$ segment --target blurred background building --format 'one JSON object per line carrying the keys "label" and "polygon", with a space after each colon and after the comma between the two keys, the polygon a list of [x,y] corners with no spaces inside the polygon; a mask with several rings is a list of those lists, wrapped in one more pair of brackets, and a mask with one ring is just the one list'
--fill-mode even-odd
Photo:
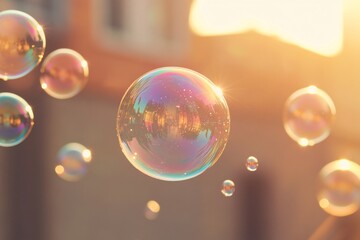
{"label": "blurred background building", "polygon": [[[359,213],[343,218],[328,219],[328,215],[319,208],[316,198],[318,172],[327,162],[346,157],[360,164],[360,107],[360,14],[360,2],[355,0],[319,1],[253,1],[241,0],[215,1],[187,0],[0,0],[0,10],[15,9],[29,13],[43,25],[47,39],[46,55],[57,48],[70,48],[79,52],[87,59],[90,69],[90,81],[84,92],[70,100],[57,100],[48,96],[39,85],[39,67],[22,79],[0,83],[0,91],[10,91],[25,97],[33,107],[35,114],[35,127],[26,141],[13,148],[0,148],[0,240],[124,239],[128,240],[191,239],[224,240],[243,239],[247,240],[312,239],[359,239]],[[131,166],[120,150],[115,129],[115,118],[121,98],[131,83],[147,71],[164,66],[177,66],[186,67],[202,73],[222,88],[229,105],[231,116],[231,137],[224,153],[216,165],[198,177],[182,182],[164,182],[147,177]],[[313,84],[326,91],[333,99],[337,109],[336,120],[330,137],[322,143],[310,148],[301,148],[287,136],[283,128],[282,113],[286,98],[296,90]],[[80,142],[92,150],[94,159],[87,175],[77,183],[62,182],[54,172],[56,154],[59,148],[69,142]],[[157,219],[151,222],[144,217],[145,203],[152,198],[160,203],[161,211]],[[224,179],[232,179],[236,185],[234,197],[224,198],[219,191]],[[259,159],[260,167],[255,173],[248,172],[244,166],[246,158],[252,154]]]}

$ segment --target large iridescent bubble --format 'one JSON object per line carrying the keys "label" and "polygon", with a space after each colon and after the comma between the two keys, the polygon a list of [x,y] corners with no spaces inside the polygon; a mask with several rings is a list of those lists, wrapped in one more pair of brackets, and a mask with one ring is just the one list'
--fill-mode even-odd
{"label": "large iridescent bubble", "polygon": [[317,196],[320,207],[326,212],[334,216],[347,216],[358,211],[360,204],[360,167],[358,164],[346,159],[343,159],[334,161],[324,166],[319,173],[320,183],[319,191]]}
{"label": "large iridescent bubble", "polygon": [[336,112],[334,103],[328,95],[322,90],[314,86],[310,86],[296,91],[286,101],[284,112],[284,126],[288,135],[301,146],[312,146],[324,140],[329,136],[333,120]]}
{"label": "large iridescent bubble", "polygon": [[88,81],[89,70],[87,62],[80,54],[73,50],[69,49],[59,49],[54,51],[47,56],[43,62],[41,69],[41,76],[40,78],[41,86],[45,91],[46,93],[55,98],[60,99],[65,99],[70,98],[78,94],[86,85]]}
{"label": "large iridescent bubble", "polygon": [[34,117],[32,109],[28,103],[23,99],[17,95],[10,93],[4,92],[0,94],[0,146],[5,147],[9,147],[14,146],[20,143],[25,140],[30,133],[34,123]]}
{"label": "large iridescent bubble", "polygon": [[46,44],[45,35],[43,29],[36,20],[26,13],[14,10],[8,10],[0,12],[0,78],[6,80],[19,78],[25,75],[35,68],[38,63],[42,60],[44,53]]}
{"label": "large iridescent bubble", "polygon": [[117,117],[117,132],[122,151],[135,168],[147,175],[160,180],[175,181],[190,179],[202,173],[216,162],[222,153],[228,140],[230,125],[229,109],[220,89],[204,76],[194,71],[178,67],[164,67],[149,72],[142,76],[133,83],[127,91],[120,104]]}

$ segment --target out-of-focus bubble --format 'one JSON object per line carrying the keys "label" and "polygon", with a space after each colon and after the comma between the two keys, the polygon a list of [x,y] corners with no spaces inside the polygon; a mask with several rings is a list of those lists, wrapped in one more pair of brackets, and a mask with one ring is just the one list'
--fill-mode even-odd
{"label": "out-of-focus bubble", "polygon": [[41,69],[41,75],[40,79],[41,87],[51,96],[58,99],[67,99],[72,97],[76,95],[84,88],[88,81],[89,71],[88,65],[86,60],[78,53],[70,49],[59,49],[54,51],[47,56],[43,62]]}
{"label": "out-of-focus bubble", "polygon": [[59,150],[57,162],[58,165],[55,167],[55,171],[58,176],[63,179],[67,181],[77,181],[85,175],[87,171],[88,163],[92,161],[92,156],[91,151],[84,146],[78,143],[70,143],[65,145]]}
{"label": "out-of-focus bubble", "polygon": [[124,154],[134,167],[147,175],[161,180],[174,181],[185,180],[199,175],[211,166],[218,160],[224,149],[228,139],[230,127],[230,118],[227,104],[223,96],[216,86],[203,75],[188,69],[176,67],[166,67],[151,71],[142,76],[132,84],[124,96],[120,104],[117,117],[117,129],[120,145]]}
{"label": "out-of-focus bubble", "polygon": [[259,165],[258,160],[258,159],[252,156],[251,156],[247,158],[246,163],[247,164],[245,164],[248,171],[256,171]]}
{"label": "out-of-focus bubble", "polygon": [[233,181],[231,180],[225,180],[222,185],[222,189],[221,191],[224,196],[228,197],[232,196],[235,191],[235,185]]}
{"label": "out-of-focus bubble", "polygon": [[0,94],[0,146],[5,147],[9,147],[14,146],[20,143],[25,140],[30,133],[32,129],[34,122],[34,117],[32,109],[28,103],[24,99],[17,95],[10,93],[4,92]]}
{"label": "out-of-focus bubble", "polygon": [[354,162],[344,159],[334,161],[324,166],[319,173],[320,183],[319,191],[317,197],[320,207],[329,214],[336,216],[346,216],[354,213],[359,209],[360,201],[360,166]]}
{"label": "out-of-focus bubble", "polygon": [[309,87],[298,90],[291,95],[286,101],[284,113],[284,126],[288,135],[301,146],[311,146],[320,142],[327,138],[330,133],[332,122],[336,112],[334,104],[330,97],[322,90],[314,86],[309,86]]}
{"label": "out-of-focus bubble", "polygon": [[151,200],[147,202],[144,213],[145,218],[149,220],[155,220],[158,216],[160,211],[160,207],[159,203],[153,200]]}
{"label": "out-of-focus bubble", "polygon": [[14,10],[0,11],[0,78],[6,80],[19,78],[25,75],[35,68],[38,63],[42,60],[44,53],[46,44],[45,35],[43,29],[36,20],[26,13]]}

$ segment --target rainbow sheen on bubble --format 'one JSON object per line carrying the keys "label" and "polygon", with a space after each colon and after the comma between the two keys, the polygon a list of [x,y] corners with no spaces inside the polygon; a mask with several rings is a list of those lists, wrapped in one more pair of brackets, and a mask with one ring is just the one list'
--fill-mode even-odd
{"label": "rainbow sheen on bubble", "polygon": [[17,95],[8,92],[0,93],[0,146],[5,147],[11,147],[17,145],[26,139],[30,133],[32,129],[34,122],[34,117],[32,109],[28,103],[24,99]]}
{"label": "rainbow sheen on bubble", "polygon": [[322,90],[314,86],[309,86],[309,87],[298,90],[291,95],[287,100],[285,106],[283,120],[285,129],[288,135],[301,146],[312,146],[326,139],[330,133],[333,120],[336,113],[335,106],[331,98]]}
{"label": "rainbow sheen on bubble", "polygon": [[25,76],[27,74],[36,67],[42,59],[44,54],[46,43],[45,34],[42,27],[36,20],[26,13],[14,10],[0,11],[0,78],[4,80],[15,79]]}
{"label": "rainbow sheen on bubble", "polygon": [[234,194],[235,190],[235,185],[233,181],[231,180],[225,180],[222,185],[222,189],[221,190],[222,194],[226,197],[230,197]]}
{"label": "rainbow sheen on bubble", "polygon": [[84,146],[78,143],[70,143],[65,145],[60,149],[58,153],[57,166],[55,167],[55,171],[58,176],[64,180],[72,182],[80,180],[87,172],[88,165],[92,159],[92,155],[91,151]]}
{"label": "rainbow sheen on bubble", "polygon": [[60,99],[67,99],[72,97],[78,94],[86,85],[88,81],[89,71],[87,62],[80,54],[73,50],[69,49],[59,49],[54,51],[47,56],[43,62],[40,72],[41,72],[40,80],[41,86],[47,94],[55,98]]}
{"label": "rainbow sheen on bubble", "polygon": [[257,170],[257,169],[259,165],[258,159],[256,157],[252,156],[251,156],[247,158],[246,162],[245,166],[246,165],[247,170],[252,172]]}
{"label": "rainbow sheen on bubble", "polygon": [[169,181],[178,181],[192,178],[202,173],[216,162],[222,153],[228,140],[230,125],[230,118],[228,106],[223,96],[217,87],[203,75],[189,69],[177,67],[164,67],[149,72],[142,76],[133,83],[127,91],[120,104],[117,117],[117,131],[121,149],[132,165],[143,173],[157,179]]}
{"label": "rainbow sheen on bubble", "polygon": [[324,166],[319,173],[320,185],[317,197],[320,207],[326,212],[331,215],[340,217],[350,215],[358,211],[360,204],[360,165],[346,159],[340,159],[332,162]]}

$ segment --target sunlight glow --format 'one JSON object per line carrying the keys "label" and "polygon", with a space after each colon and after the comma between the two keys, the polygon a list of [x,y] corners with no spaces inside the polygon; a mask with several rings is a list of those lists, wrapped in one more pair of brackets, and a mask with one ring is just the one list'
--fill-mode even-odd
{"label": "sunlight glow", "polygon": [[190,28],[197,34],[201,36],[212,36],[243,33],[249,31],[255,31],[264,35],[276,37],[287,43],[292,44],[324,56],[333,56],[339,53],[342,49],[343,35],[343,0],[332,0],[334,1],[320,0],[315,1],[309,0],[274,0],[270,1],[266,0],[227,0],[226,2],[217,0],[194,0],[191,7],[189,20]]}

